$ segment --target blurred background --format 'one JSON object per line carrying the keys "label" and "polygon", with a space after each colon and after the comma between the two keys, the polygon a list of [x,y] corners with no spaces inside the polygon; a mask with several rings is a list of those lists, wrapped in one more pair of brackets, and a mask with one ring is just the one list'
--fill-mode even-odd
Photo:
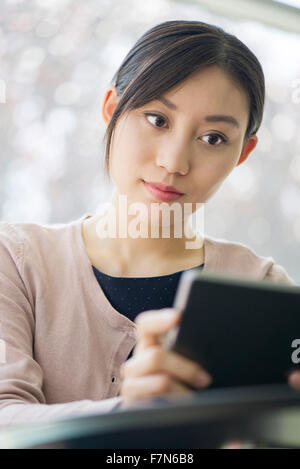
{"label": "blurred background", "polygon": [[266,81],[266,103],[263,124],[258,133],[259,143],[245,164],[235,169],[205,208],[205,233],[212,236],[245,243],[260,255],[273,257],[300,285],[300,0],[283,1],[267,0],[176,0],[1,0],[0,39],[0,220],[15,222],[65,223],[78,217],[85,212],[95,212],[98,205],[109,198],[112,188],[104,179],[104,138],[105,126],[101,116],[101,107],[104,94],[116,69],[135,42],[147,29],[161,22],[174,19],[200,20],[220,26],[240,39],[256,54],[264,69]]}

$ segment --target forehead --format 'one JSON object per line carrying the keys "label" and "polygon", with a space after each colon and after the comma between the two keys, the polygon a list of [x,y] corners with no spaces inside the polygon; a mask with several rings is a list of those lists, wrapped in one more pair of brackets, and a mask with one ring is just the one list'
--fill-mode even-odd
{"label": "forehead", "polygon": [[247,118],[249,111],[249,99],[247,94],[240,84],[234,78],[217,66],[212,66],[196,72],[181,83],[163,94],[163,97],[165,97],[175,104],[178,110],[189,112],[196,110],[208,111],[216,113],[235,113],[241,119],[243,116]]}

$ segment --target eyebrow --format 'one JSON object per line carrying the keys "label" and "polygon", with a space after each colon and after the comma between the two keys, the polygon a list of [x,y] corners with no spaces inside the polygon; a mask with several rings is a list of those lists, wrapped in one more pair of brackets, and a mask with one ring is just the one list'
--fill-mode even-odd
{"label": "eyebrow", "polygon": [[[207,122],[225,122],[230,124],[238,128],[240,127],[239,123],[236,119],[235,117],[229,115],[219,114],[216,114],[212,115],[208,115],[203,118]],[[161,97],[156,99],[166,105],[169,109],[174,110],[178,110],[177,106],[166,98],[165,97]]]}

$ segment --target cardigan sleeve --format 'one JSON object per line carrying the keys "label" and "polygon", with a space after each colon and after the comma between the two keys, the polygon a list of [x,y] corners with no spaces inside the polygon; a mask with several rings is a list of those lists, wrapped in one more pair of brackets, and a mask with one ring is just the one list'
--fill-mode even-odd
{"label": "cardigan sleeve", "polygon": [[23,243],[15,229],[8,222],[0,222],[0,427],[7,426],[14,424],[36,422],[61,419],[83,415],[100,413],[110,411],[121,402],[121,397],[119,396],[97,401],[87,399],[65,403],[47,404],[43,392],[43,371],[34,357],[33,351],[35,324],[34,297],[28,293],[22,278]]}
{"label": "cardigan sleeve", "polygon": [[295,281],[291,278],[285,269],[280,265],[274,262],[270,267],[267,272],[264,279],[271,282],[277,283],[294,286],[298,286]]}

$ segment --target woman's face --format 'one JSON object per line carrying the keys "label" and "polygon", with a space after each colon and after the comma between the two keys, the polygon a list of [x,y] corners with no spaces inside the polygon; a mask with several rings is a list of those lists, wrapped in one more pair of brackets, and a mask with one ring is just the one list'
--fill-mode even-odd
{"label": "woman's face", "polygon": [[[143,181],[159,183],[174,187],[183,194],[176,202],[204,203],[210,199],[234,168],[245,160],[257,143],[257,138],[254,134],[247,142],[243,141],[248,122],[249,107],[246,93],[239,87],[216,65],[198,72],[170,91],[164,94],[164,98],[172,103],[172,109],[159,100],[153,100],[140,108],[132,110],[118,120],[114,133],[110,156],[110,174],[118,194],[127,194],[129,202],[159,202],[148,191]],[[113,86],[107,91],[102,110],[105,121],[107,124],[119,99],[116,94],[116,90]],[[213,116],[227,116],[223,120]]]}

